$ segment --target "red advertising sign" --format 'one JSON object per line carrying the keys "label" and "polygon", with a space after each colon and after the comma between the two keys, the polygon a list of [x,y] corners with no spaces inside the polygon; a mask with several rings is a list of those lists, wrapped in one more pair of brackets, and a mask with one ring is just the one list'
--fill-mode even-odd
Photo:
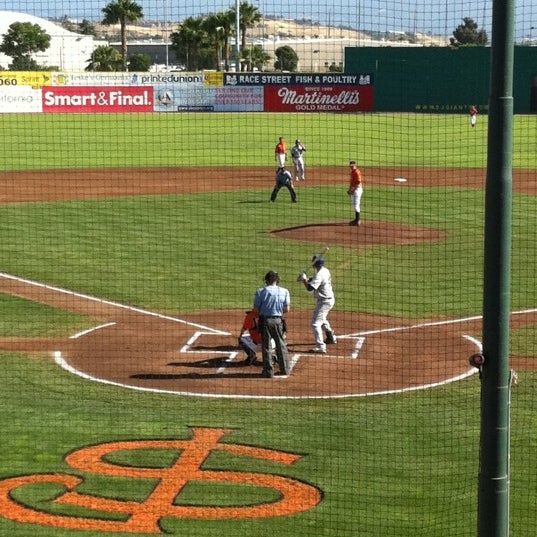
{"label": "red advertising sign", "polygon": [[42,100],[43,112],[55,113],[128,112],[153,112],[153,86],[113,86],[109,87],[103,86],[91,86],[87,87],[75,86],[42,87]]}
{"label": "red advertising sign", "polygon": [[321,85],[317,86],[297,85],[283,86],[265,86],[264,91],[265,105],[264,110],[270,112],[346,112],[373,111],[373,85]]}

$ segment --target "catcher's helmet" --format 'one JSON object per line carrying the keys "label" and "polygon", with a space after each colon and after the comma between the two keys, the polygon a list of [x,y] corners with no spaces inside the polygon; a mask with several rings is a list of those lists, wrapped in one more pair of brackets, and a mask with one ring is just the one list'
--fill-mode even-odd
{"label": "catcher's helmet", "polygon": [[317,268],[318,268],[325,265],[325,261],[322,255],[319,255],[317,254],[313,256],[311,262],[312,267]]}

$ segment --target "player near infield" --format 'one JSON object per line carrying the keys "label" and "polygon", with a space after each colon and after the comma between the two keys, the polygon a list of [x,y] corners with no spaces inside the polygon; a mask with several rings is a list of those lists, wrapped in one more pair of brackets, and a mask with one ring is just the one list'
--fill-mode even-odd
{"label": "player near infield", "polygon": [[349,164],[350,168],[350,178],[349,187],[347,192],[351,199],[352,205],[355,215],[354,219],[349,222],[349,225],[354,226],[359,226],[360,222],[361,200],[363,192],[363,180],[361,172],[357,166],[355,161],[351,160]]}
{"label": "player near infield", "polygon": [[279,137],[278,143],[275,148],[275,161],[278,163],[278,167],[281,168],[285,166],[287,158],[287,146],[285,141],[283,137]]}

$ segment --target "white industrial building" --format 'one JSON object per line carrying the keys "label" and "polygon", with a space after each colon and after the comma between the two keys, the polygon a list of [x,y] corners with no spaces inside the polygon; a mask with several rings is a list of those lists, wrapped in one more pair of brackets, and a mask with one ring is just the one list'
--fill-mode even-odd
{"label": "white industrial building", "polygon": [[[0,40],[8,32],[10,25],[16,22],[28,22],[41,27],[51,38],[50,46],[45,52],[41,52],[31,55],[39,64],[57,68],[62,71],[85,71],[92,53],[97,46],[109,44],[107,42],[97,41],[94,37],[71,32],[48,20],[23,13],[8,11],[0,11]],[[7,69],[13,58],[0,53],[0,66]]]}

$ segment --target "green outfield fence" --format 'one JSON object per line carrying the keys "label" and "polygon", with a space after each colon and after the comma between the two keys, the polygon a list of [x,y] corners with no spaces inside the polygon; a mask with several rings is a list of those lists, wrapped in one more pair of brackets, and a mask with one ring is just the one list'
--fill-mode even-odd
{"label": "green outfield fence", "polygon": [[[0,425],[0,536],[15,537],[131,535],[359,537],[533,537],[536,525],[537,250],[535,246],[537,175],[534,54],[537,43],[537,2],[350,2],[289,4],[274,1],[177,3],[169,0],[40,2],[0,0]],[[244,320],[268,271],[276,271],[292,302],[286,318],[287,370],[266,379],[259,348],[253,365],[238,342]],[[330,273],[336,300],[327,317],[337,341],[313,354],[315,293],[297,278],[315,276],[312,257],[321,254]],[[292,174],[296,204],[285,187],[271,201],[277,169],[276,146],[281,136],[287,143],[286,167]],[[351,161],[355,161],[364,178],[358,225],[350,194]],[[305,148],[303,181],[290,153],[297,139]]]}

